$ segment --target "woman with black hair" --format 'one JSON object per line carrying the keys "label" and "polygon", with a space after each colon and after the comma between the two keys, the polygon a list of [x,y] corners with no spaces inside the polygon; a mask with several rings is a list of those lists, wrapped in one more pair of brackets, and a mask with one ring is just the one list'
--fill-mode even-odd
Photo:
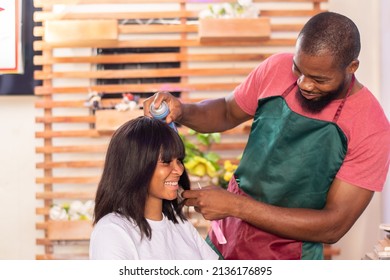
{"label": "woman with black hair", "polygon": [[114,134],[109,144],[102,176],[98,186],[95,202],[94,219],[94,227],[90,241],[90,259],[217,259],[218,257],[200,235],[193,225],[188,221],[182,211],[183,204],[178,197],[178,192],[182,189],[187,191],[191,185],[183,164],[185,153],[183,142],[177,133],[164,122],[148,117],[140,117],[129,121],[120,127]]}

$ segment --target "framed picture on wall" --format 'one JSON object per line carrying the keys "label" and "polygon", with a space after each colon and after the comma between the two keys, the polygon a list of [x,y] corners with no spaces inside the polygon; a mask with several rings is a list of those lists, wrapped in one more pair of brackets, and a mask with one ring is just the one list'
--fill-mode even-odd
{"label": "framed picture on wall", "polygon": [[33,0],[0,0],[0,95],[34,95],[34,87],[41,83],[34,80],[33,71],[40,68],[33,65],[33,55],[34,57],[33,44],[34,39],[33,32],[34,23],[33,20],[33,14],[35,10],[33,4]]}
{"label": "framed picture on wall", "polygon": [[11,0],[7,1],[0,1],[0,26],[3,28],[0,28],[0,74],[17,73],[22,73],[23,71],[21,56],[21,8],[19,0]]}

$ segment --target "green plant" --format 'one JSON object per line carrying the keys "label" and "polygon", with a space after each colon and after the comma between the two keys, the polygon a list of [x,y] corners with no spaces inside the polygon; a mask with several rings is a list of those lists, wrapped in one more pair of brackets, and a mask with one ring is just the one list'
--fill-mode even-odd
{"label": "green plant", "polygon": [[198,176],[199,177],[208,176],[212,178],[216,176],[216,172],[220,169],[218,162],[220,156],[215,153],[210,151],[211,145],[214,143],[219,143],[221,139],[220,133],[213,133],[207,134],[203,133],[199,133],[193,130],[189,130],[189,136],[195,136],[196,141],[198,145],[197,145],[182,134],[180,135],[184,143],[186,152],[186,158],[184,159],[184,163],[190,175]]}
{"label": "green plant", "polygon": [[225,160],[221,162],[221,155],[211,151],[211,146],[215,143],[221,143],[221,133],[199,133],[193,130],[189,130],[189,137],[196,139],[193,141],[181,134],[180,135],[184,143],[186,152],[186,157],[184,160],[185,167],[190,175],[206,179],[211,183],[215,185],[219,185],[226,188],[231,177],[238,165],[232,164],[230,160]]}

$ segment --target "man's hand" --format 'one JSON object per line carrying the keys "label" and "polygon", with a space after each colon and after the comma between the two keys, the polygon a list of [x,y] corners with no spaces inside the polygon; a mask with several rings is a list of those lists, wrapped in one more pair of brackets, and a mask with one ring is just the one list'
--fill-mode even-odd
{"label": "man's hand", "polygon": [[222,188],[214,186],[209,186],[198,190],[187,190],[182,193],[182,196],[187,199],[185,204],[188,206],[194,206],[195,210],[203,215],[204,218],[208,220],[215,220],[222,219],[226,217],[234,215],[236,205],[237,195],[231,193]]}
{"label": "man's hand", "polygon": [[180,122],[180,121],[182,117],[182,104],[179,100],[179,99],[175,97],[168,92],[164,91],[160,92],[158,92],[144,101],[143,104],[144,115],[147,116],[151,117],[150,111],[150,107],[153,102],[156,109],[157,108],[158,108],[164,100],[166,102],[169,108],[170,113],[168,114],[166,118],[166,122],[169,123],[174,122],[172,121]]}

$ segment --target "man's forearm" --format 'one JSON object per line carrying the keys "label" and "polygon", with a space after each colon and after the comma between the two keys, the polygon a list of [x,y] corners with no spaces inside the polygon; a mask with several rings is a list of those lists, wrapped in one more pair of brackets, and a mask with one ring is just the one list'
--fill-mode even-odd
{"label": "man's forearm", "polygon": [[182,105],[182,117],[179,122],[184,125],[199,132],[203,133],[220,132],[224,131],[233,127],[228,120],[227,116],[226,103],[224,98],[219,98],[217,99],[210,99],[195,103],[187,103]]}

